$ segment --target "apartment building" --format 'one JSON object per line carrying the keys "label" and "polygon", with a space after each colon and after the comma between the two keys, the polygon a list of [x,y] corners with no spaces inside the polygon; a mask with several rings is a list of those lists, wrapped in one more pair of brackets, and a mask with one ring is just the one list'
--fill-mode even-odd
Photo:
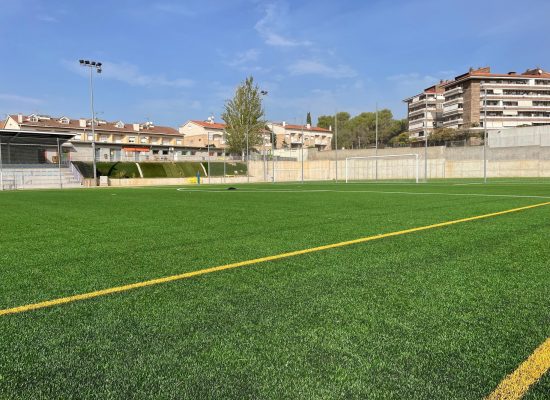
{"label": "apartment building", "polygon": [[268,127],[272,129],[276,137],[276,149],[299,149],[303,147],[306,148],[316,148],[320,151],[331,149],[332,137],[333,135],[331,130],[323,128],[311,126],[310,124],[302,125],[294,125],[284,122],[280,123],[268,123]]}
{"label": "apartment building", "polygon": [[[263,133],[263,144],[260,146],[256,146],[256,150],[263,151],[269,151],[271,148],[271,129],[275,133],[276,141],[276,149],[292,148],[294,149],[303,147],[315,147],[320,150],[327,150],[331,149],[332,132],[326,129],[307,125],[290,125],[285,122],[279,123],[274,123],[268,122]],[[209,144],[213,151],[226,148],[225,133],[226,124],[215,122],[212,117],[205,121],[190,120],[184,124],[179,128],[179,132],[184,135],[184,145],[196,147],[205,147]]]}
{"label": "apartment building", "polygon": [[435,128],[440,127],[442,118],[444,97],[444,89],[443,84],[446,83],[442,81],[438,84],[427,88],[421,93],[403,100],[407,104],[408,128],[411,139],[419,139],[431,134]]}
{"label": "apartment building", "polygon": [[490,67],[476,69],[471,69],[466,73],[456,77],[445,85],[442,121],[442,127],[459,129],[464,128],[483,128],[486,124],[487,128],[508,128],[520,126],[550,125],[550,73],[538,68],[527,70],[523,73],[509,72],[505,74],[497,74],[491,73]]}
{"label": "apartment building", "polygon": [[92,159],[92,141],[96,142],[96,159],[102,161],[118,161],[177,160],[180,156],[194,155],[201,149],[184,146],[184,136],[174,128],[162,126],[156,126],[153,122],[137,123],[126,123],[122,121],[109,122],[104,120],[96,119],[94,126],[95,138],[92,133],[91,124],[91,119],[72,119],[66,116],[56,117],[45,115],[32,114],[27,116],[19,114],[8,116],[4,124],[4,129],[12,129],[30,131],[52,132],[73,134],[73,138],[63,145],[63,152],[67,160],[74,161],[88,161]]}
{"label": "apartment building", "polygon": [[179,127],[178,131],[184,138],[183,142],[185,146],[196,147],[200,147],[205,148],[210,147],[214,149],[226,149],[225,132],[225,124],[221,123],[215,122],[213,117],[209,117],[206,121],[192,120],[186,122],[186,123]]}

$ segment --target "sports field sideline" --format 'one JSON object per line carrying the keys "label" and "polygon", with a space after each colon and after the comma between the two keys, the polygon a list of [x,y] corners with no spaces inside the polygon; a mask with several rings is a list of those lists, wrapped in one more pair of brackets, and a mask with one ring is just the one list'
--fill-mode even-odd
{"label": "sports field sideline", "polygon": [[550,180],[515,180],[509,179],[482,184],[478,181],[435,181],[427,184],[375,183],[240,184],[227,191],[228,185],[84,190],[1,192],[0,314],[0,398],[384,398],[512,398],[541,399],[550,397],[550,220]]}

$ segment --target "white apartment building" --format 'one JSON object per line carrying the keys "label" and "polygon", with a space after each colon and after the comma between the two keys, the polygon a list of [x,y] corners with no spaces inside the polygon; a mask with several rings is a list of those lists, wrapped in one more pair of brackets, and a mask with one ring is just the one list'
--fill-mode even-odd
{"label": "white apartment building", "polygon": [[444,90],[443,85],[444,81],[439,84],[427,88],[421,93],[403,100],[407,103],[408,127],[410,139],[419,139],[431,134],[435,128],[440,127],[443,109],[444,96],[443,94]]}
{"label": "white apartment building", "polygon": [[268,125],[273,131],[276,137],[276,149],[282,149],[287,148],[291,149],[310,148],[316,148],[320,151],[331,149],[332,137],[333,135],[331,131],[327,129],[318,127],[314,127],[309,124],[303,125],[294,125],[284,122],[280,123],[268,123]]}
{"label": "white apartment building", "polygon": [[528,70],[523,73],[510,72],[506,74],[495,74],[491,73],[490,67],[476,69],[472,69],[467,73],[458,76],[452,81],[445,84],[442,123],[443,127],[459,129],[482,128],[486,126],[492,129],[516,127],[521,126],[550,125],[550,73],[538,68]]}

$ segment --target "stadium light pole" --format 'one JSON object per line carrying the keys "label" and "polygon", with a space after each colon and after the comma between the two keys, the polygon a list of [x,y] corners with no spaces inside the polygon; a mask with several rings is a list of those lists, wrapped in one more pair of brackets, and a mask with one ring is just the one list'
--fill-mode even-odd
{"label": "stadium light pole", "polygon": [[484,128],[484,136],[483,155],[484,159],[483,166],[484,179],[484,183],[487,183],[487,138],[487,88],[485,88],[484,95],[484,124],[483,122]]}
{"label": "stadium light pole", "polygon": [[98,74],[102,72],[102,63],[94,61],[80,59],[79,61],[80,65],[84,67],[88,67],[90,72],[90,97],[92,120],[91,118],[92,141],[92,152],[93,172],[94,186],[97,186],[96,156],[95,135],[95,117],[94,106],[93,83],[93,75],[94,69]]}

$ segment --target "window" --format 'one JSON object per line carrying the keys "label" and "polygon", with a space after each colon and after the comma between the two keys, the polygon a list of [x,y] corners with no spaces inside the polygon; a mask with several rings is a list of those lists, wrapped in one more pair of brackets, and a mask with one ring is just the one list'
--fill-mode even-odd
{"label": "window", "polygon": [[89,141],[93,141],[94,139],[92,134],[88,134],[87,136],[87,140]]}
{"label": "window", "polygon": [[146,137],[141,137],[140,139],[140,143],[144,144],[148,143],[149,139],[149,137],[145,136]]}
{"label": "window", "polygon": [[136,143],[136,137],[134,136],[129,136],[128,139],[128,143]]}
{"label": "window", "polygon": [[67,117],[63,117],[58,121],[62,124],[69,124],[70,121]]}
{"label": "window", "polygon": [[107,142],[108,140],[108,136],[106,135],[100,135],[100,141],[103,142]]}
{"label": "window", "polygon": [[81,135],[82,134],[78,133],[71,139],[74,140],[79,140],[77,141],[81,140]]}
{"label": "window", "polygon": [[176,141],[176,145],[182,145],[182,140],[181,139],[177,139]]}

